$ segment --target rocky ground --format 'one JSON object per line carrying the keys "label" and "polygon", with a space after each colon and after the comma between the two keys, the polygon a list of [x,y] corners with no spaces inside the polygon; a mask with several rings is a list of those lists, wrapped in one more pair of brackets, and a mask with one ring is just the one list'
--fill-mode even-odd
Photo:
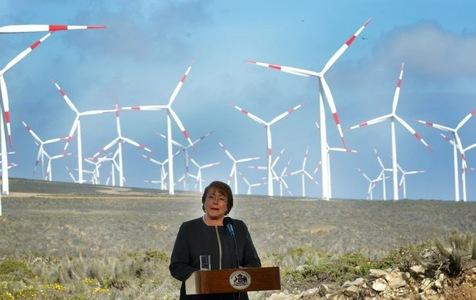
{"label": "rocky ground", "polygon": [[322,283],[314,288],[293,294],[286,291],[267,295],[266,298],[272,300],[289,300],[306,299],[310,300],[325,299],[343,300],[346,299],[454,299],[462,300],[476,299],[476,260],[467,259],[460,273],[454,276],[449,276],[444,269],[443,271],[444,261],[435,249],[431,250],[426,250],[424,260],[440,261],[440,264],[431,266],[415,265],[411,266],[408,270],[404,271],[398,268],[390,268],[385,270],[375,269],[371,269],[368,276],[349,281],[340,286],[330,283]]}

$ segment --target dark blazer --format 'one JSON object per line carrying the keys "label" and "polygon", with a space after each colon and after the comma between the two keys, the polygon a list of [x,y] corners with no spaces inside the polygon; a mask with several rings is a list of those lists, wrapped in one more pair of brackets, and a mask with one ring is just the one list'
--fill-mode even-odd
{"label": "dark blazer", "polygon": [[207,226],[201,217],[183,223],[180,227],[174,246],[171,257],[171,262],[169,268],[172,276],[182,282],[180,293],[180,299],[233,299],[248,300],[247,292],[241,293],[206,295],[199,295],[187,296],[185,293],[185,280],[195,271],[200,269],[199,255],[211,255],[211,269],[219,269],[220,261],[218,237],[220,240],[222,250],[221,269],[244,267],[260,267],[261,263],[254,246],[249,233],[247,227],[243,221],[234,219],[233,221],[236,241],[238,251],[236,251],[234,241],[232,236],[224,226]]}

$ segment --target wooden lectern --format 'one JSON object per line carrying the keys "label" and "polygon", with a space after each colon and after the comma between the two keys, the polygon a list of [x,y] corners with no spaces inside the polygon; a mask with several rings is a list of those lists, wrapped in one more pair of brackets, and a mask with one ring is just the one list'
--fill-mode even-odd
{"label": "wooden lectern", "polygon": [[196,271],[186,280],[185,285],[186,294],[189,295],[204,294],[227,293],[266,290],[281,290],[281,285],[280,280],[279,267],[265,267],[261,268],[250,268],[228,269],[204,271]]}

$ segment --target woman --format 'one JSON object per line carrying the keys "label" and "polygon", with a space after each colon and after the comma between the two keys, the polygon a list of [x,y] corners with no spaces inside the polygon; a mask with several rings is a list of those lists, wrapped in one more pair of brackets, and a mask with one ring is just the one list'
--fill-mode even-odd
{"label": "woman", "polygon": [[183,223],[180,228],[174,245],[169,268],[172,276],[182,282],[180,293],[180,299],[237,299],[244,300],[248,299],[247,292],[237,293],[187,296],[185,290],[185,280],[195,271],[200,269],[199,255],[211,255],[211,269],[220,269],[246,267],[260,267],[261,263],[256,251],[245,223],[240,220],[232,220],[233,225],[234,237],[229,230],[223,223],[225,217],[231,210],[233,206],[233,197],[231,189],[227,184],[219,181],[213,181],[205,190],[202,197],[202,208],[204,212],[204,216]]}

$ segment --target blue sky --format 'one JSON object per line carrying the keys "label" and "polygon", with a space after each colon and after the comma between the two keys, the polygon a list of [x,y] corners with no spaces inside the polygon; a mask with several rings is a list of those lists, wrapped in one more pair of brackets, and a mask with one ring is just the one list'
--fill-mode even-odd
{"label": "blue sky", "polygon": [[[200,144],[192,155],[199,163],[222,162],[221,166],[203,171],[205,180],[227,179],[231,164],[217,144],[221,140],[236,157],[265,156],[265,129],[230,107],[232,102],[267,120],[300,103],[306,106],[273,127],[273,146],[275,153],[285,147],[286,153],[277,168],[278,173],[290,159],[290,171],[299,170],[306,147],[311,147],[308,168],[313,170],[319,159],[319,134],[313,124],[318,120],[318,88],[317,81],[261,68],[245,62],[250,59],[319,71],[330,57],[370,16],[374,20],[327,74],[327,80],[333,93],[349,146],[358,150],[357,154],[331,153],[333,193],[337,198],[365,198],[368,185],[356,169],[361,168],[371,177],[376,177],[380,170],[371,148],[377,147],[386,165],[390,166],[390,124],[385,123],[349,132],[349,126],[389,112],[401,61],[406,63],[398,113],[431,144],[433,150],[429,151],[397,125],[397,144],[400,164],[407,170],[426,170],[425,174],[407,178],[407,195],[413,199],[453,199],[452,147],[440,138],[437,131],[416,123],[416,119],[424,119],[453,127],[475,107],[474,81],[476,77],[476,25],[473,14],[476,6],[473,1],[121,1],[4,1],[0,3],[2,25],[27,24],[102,24],[108,26],[106,30],[57,32],[5,76],[9,88],[13,136],[12,161],[20,165],[10,171],[13,177],[31,177],[37,149],[21,123],[23,119],[44,139],[67,135],[75,116],[57,92],[51,80],[57,80],[80,110],[109,109],[116,105],[165,104],[186,68],[192,64],[192,72],[173,106],[194,140],[212,129],[215,133]],[[121,117],[123,134],[152,147],[158,160],[166,158],[165,142],[156,136],[165,130],[165,114],[161,112],[122,112]],[[84,155],[91,155],[115,137],[114,115],[83,119]],[[143,159],[136,149],[126,146],[124,164],[128,186],[147,186],[143,180],[158,178],[158,169]],[[42,33],[0,35],[0,65],[4,65],[19,52],[41,37]],[[63,166],[75,167],[76,143],[72,143],[73,157],[55,163],[54,180],[70,180]],[[460,132],[465,146],[476,142],[474,118]],[[337,131],[328,113],[328,135],[330,146],[339,146]],[[476,173],[468,173],[468,199],[476,199]],[[242,171],[249,180],[256,182],[265,174],[244,167]],[[300,177],[287,178],[294,195],[300,195]],[[308,182],[308,195],[320,196],[321,187]],[[177,158],[175,169],[178,178],[183,172],[182,158]],[[476,166],[476,153],[467,153],[468,166]],[[52,154],[60,153],[63,144],[46,148]],[[186,143],[175,127],[174,136],[180,143]],[[240,192],[245,192],[245,184],[240,180]],[[263,187],[254,191],[263,195],[266,191]],[[373,195],[381,199],[381,188]]]}

